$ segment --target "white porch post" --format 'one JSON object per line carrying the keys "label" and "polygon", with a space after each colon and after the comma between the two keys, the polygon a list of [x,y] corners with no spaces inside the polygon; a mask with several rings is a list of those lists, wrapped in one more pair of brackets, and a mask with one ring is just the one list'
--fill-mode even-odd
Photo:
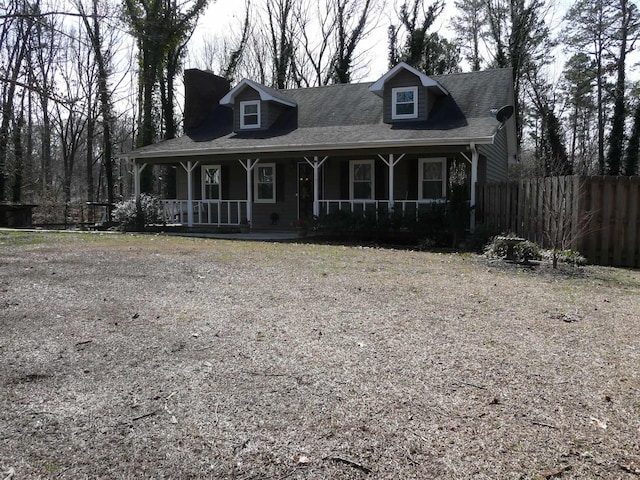
{"label": "white porch post", "polygon": [[388,174],[389,186],[389,213],[392,213],[394,208],[394,168],[405,155],[405,154],[400,155],[397,159],[394,159],[394,154],[389,154],[388,161],[384,156],[379,153],[379,158],[388,166],[389,170]]}
{"label": "white porch post", "polygon": [[247,219],[251,224],[252,218],[252,211],[253,195],[251,177],[253,171],[255,166],[261,159],[247,159],[245,160],[238,160],[246,171],[247,195]]}
{"label": "white porch post", "polygon": [[189,227],[193,227],[194,220],[193,217],[193,183],[192,172],[197,166],[199,162],[192,163],[191,161],[187,161],[186,165],[182,162],[179,163],[185,170],[187,174],[187,185],[188,189],[187,208],[187,218]]}
{"label": "white porch post", "polygon": [[313,211],[313,215],[317,217],[320,213],[319,194],[319,174],[320,168],[328,158],[328,156],[326,156],[320,161],[318,156],[314,156],[313,161],[306,157],[304,157],[308,164],[313,168],[314,174],[314,192]]}
{"label": "white porch post", "polygon": [[140,197],[141,191],[141,174],[144,169],[147,165],[146,163],[142,164],[137,164],[134,159],[133,167],[134,171],[134,193],[136,200]]}
{"label": "white porch post", "polygon": [[471,143],[470,148],[472,156],[470,160],[463,152],[462,154],[471,164],[471,175],[470,198],[470,231],[475,232],[475,226],[476,214],[475,209],[477,200],[476,195],[476,184],[478,180],[478,169],[479,153],[475,144],[476,143]]}

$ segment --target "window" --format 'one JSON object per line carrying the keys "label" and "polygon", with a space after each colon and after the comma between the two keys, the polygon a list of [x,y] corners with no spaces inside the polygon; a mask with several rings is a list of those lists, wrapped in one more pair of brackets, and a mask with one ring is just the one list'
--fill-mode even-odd
{"label": "window", "polygon": [[446,171],[446,159],[442,158],[435,158],[433,159],[420,159],[419,164],[419,183],[418,187],[420,200],[437,200],[446,198],[446,185],[445,181]]}
{"label": "window", "polygon": [[358,161],[350,161],[350,199],[374,199],[375,195],[374,188],[375,173],[373,160],[362,160]]}
{"label": "window", "polygon": [[260,203],[272,203],[276,202],[276,166],[273,164],[259,164],[254,167],[254,201]]}
{"label": "window", "polygon": [[254,129],[260,127],[260,101],[245,101],[240,103],[240,129]]}
{"label": "window", "polygon": [[217,200],[221,199],[221,168],[218,164],[214,166],[202,166],[202,200]]}
{"label": "window", "polygon": [[407,87],[403,88],[396,88],[392,89],[392,119],[413,119],[418,117],[418,91],[417,87]]}

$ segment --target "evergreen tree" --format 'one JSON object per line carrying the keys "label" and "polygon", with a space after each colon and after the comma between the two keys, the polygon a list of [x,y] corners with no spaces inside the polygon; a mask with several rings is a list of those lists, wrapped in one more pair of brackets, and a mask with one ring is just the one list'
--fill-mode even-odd
{"label": "evergreen tree", "polygon": [[[413,0],[412,4],[407,2],[401,5],[399,13],[400,26],[390,25],[389,30],[389,51],[390,69],[401,60],[427,74],[443,74],[459,71],[460,57],[458,47],[442,37],[436,32],[429,32],[436,19],[442,12],[444,5],[443,1],[436,1],[424,9],[424,0]],[[399,41],[399,31],[404,30],[405,39],[402,47]]]}
{"label": "evergreen tree", "polygon": [[627,148],[625,162],[625,175],[630,176],[638,174],[638,166],[640,163],[640,150],[639,146],[640,142],[640,101],[636,106],[633,125]]}

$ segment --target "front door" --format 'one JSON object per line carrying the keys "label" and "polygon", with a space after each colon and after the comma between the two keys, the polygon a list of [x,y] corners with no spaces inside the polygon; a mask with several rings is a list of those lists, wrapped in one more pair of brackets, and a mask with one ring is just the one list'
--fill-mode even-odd
{"label": "front door", "polygon": [[298,190],[297,194],[298,198],[298,219],[311,220],[313,215],[313,201],[314,197],[313,190],[313,168],[306,162],[300,162],[298,165]]}

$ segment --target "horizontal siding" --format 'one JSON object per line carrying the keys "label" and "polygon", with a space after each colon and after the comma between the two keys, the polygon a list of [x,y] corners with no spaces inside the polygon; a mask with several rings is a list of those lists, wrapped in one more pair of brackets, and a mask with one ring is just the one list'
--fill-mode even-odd
{"label": "horizontal siding", "polygon": [[478,147],[479,153],[487,158],[486,167],[486,182],[492,182],[505,181],[508,176],[508,156],[506,138],[506,129],[503,128],[495,135],[493,144],[489,145],[481,145]]}
{"label": "horizontal siding", "polygon": [[385,84],[383,96],[383,119],[384,123],[399,123],[405,121],[416,121],[416,119],[406,120],[392,120],[392,92],[393,88],[418,86],[418,116],[417,120],[426,120],[429,109],[428,92],[422,85],[419,78],[413,73],[404,70],[399,72]]}

